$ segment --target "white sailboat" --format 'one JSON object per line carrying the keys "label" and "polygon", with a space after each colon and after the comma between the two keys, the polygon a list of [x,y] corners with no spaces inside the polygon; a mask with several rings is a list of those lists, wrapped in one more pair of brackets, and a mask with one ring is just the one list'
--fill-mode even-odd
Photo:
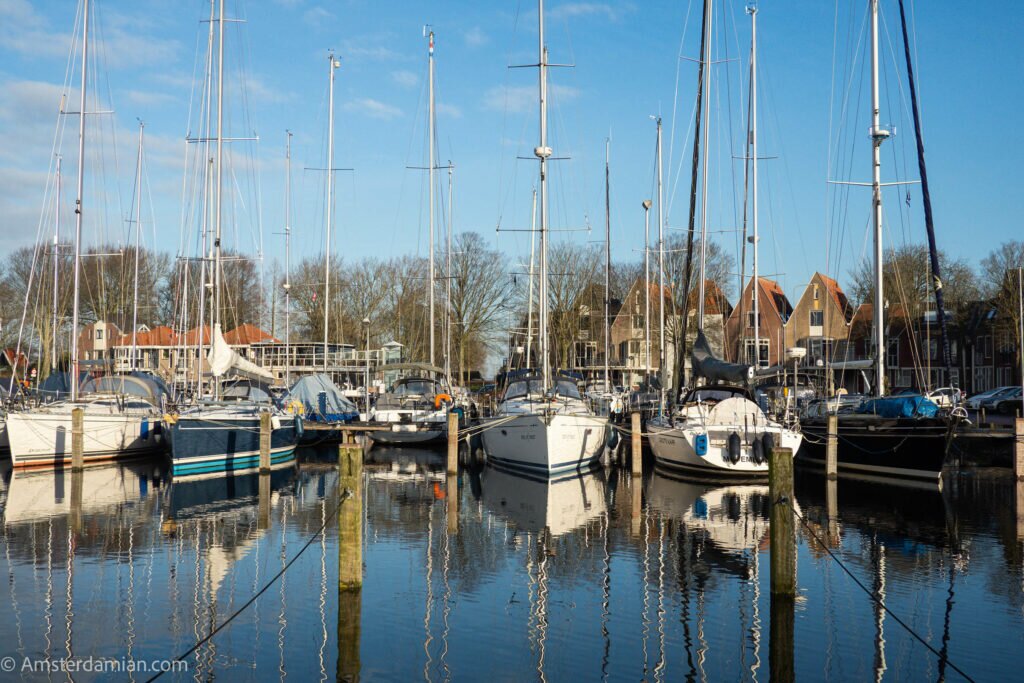
{"label": "white sailboat", "polygon": [[[715,359],[703,335],[705,264],[703,245],[701,251],[698,323],[698,338],[694,348],[694,371],[709,380],[728,380],[730,384],[699,386],[689,392],[674,415],[662,415],[649,422],[650,444],[657,462],[665,466],[701,472],[712,475],[767,476],[769,451],[774,447],[789,448],[795,454],[802,441],[801,433],[769,418],[757,403],[749,390],[740,384],[753,379],[753,371],[749,366],[724,363]],[[752,27],[750,82],[751,111],[750,132],[752,154],[754,281],[757,282],[756,257],[758,235],[757,228],[756,63],[756,7],[751,7]],[[705,102],[703,131],[705,156],[703,172],[701,244],[706,244],[707,229],[707,159],[710,92],[710,80],[707,76],[711,60],[710,44],[712,9],[710,0],[707,4],[702,62]],[[757,321],[757,298],[755,294],[755,321]]]}
{"label": "white sailboat", "polygon": [[541,371],[537,374],[528,374],[510,381],[492,421],[482,433],[488,459],[513,467],[546,474],[586,468],[597,460],[606,440],[607,420],[594,414],[571,378],[553,378],[549,365],[547,269],[548,228],[547,161],[553,152],[547,144],[547,53],[544,37],[544,3],[539,0],[539,65],[540,143],[534,151],[540,165],[539,205],[540,213],[539,352]]}
{"label": "white sailboat", "polygon": [[85,126],[88,74],[89,0],[83,0],[81,74],[79,118],[74,271],[74,295],[71,334],[71,356],[70,399],[11,413],[7,417],[7,429],[13,467],[50,467],[71,462],[72,411],[77,408],[83,408],[83,461],[97,461],[154,453],[161,445],[159,404],[165,392],[161,381],[146,382],[149,390],[144,397],[126,398],[112,389],[117,388],[110,384],[95,392],[84,391],[80,386],[78,329],[80,316],[80,284],[83,216],[86,207],[84,194]]}

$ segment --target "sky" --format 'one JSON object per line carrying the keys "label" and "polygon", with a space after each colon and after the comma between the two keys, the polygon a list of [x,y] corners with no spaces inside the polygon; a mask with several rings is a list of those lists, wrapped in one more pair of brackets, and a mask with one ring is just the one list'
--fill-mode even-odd
{"label": "sky", "polygon": [[[336,203],[332,253],[344,260],[428,253],[427,173],[407,167],[427,166],[426,113],[427,48],[423,25],[436,31],[437,162],[454,164],[453,230],[481,232],[515,264],[528,256],[531,196],[537,175],[537,71],[507,67],[537,62],[537,6],[529,2],[228,0],[226,34],[226,135],[247,140],[231,141],[225,184],[225,246],[262,256],[265,269],[284,263],[285,130],[292,131],[292,261],[322,253],[324,246],[324,187],[326,167],[328,50],[342,61],[335,75],[335,167]],[[655,116],[663,117],[664,217],[666,236],[686,226],[701,2],[581,2],[552,0],[545,6],[550,62],[573,66],[551,70],[550,144],[555,153],[550,183],[552,240],[588,245],[604,239],[604,145],[610,139],[611,241],[615,261],[640,260],[644,242],[643,199],[655,198]],[[758,11],[758,99],[760,273],[778,280],[794,302],[817,269],[845,283],[858,260],[869,254],[870,191],[827,181],[870,181],[865,1],[764,0]],[[187,135],[198,135],[198,103],[208,28],[209,0],[110,2],[95,0],[92,94],[88,123],[84,226],[86,243],[130,240],[138,121],[146,122],[142,242],[174,254],[196,255],[194,167],[200,145],[184,143]],[[1024,236],[1016,154],[1024,142],[1018,115],[1024,99],[1019,8],[1003,0],[972,4],[908,2],[939,247],[976,265],[999,242]],[[69,96],[65,111],[77,112],[78,74],[66,79],[77,5],[66,0],[0,0],[0,254],[52,236],[52,201],[47,193],[58,121],[64,120],[61,233],[71,235],[78,118],[59,115],[62,92]],[[745,121],[750,28],[745,2],[715,2],[708,219],[710,237],[738,256]],[[882,122],[896,132],[883,149],[883,181],[900,182],[918,178],[896,1],[882,0]],[[886,246],[925,241],[918,185],[886,189]],[[437,177],[439,222],[446,220],[447,172]],[[652,247],[658,230],[657,206],[651,214]]]}

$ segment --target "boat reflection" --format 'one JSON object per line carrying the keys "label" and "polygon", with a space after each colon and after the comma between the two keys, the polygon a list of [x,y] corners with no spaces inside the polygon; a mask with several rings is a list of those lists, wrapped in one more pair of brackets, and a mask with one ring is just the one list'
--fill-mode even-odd
{"label": "boat reflection", "polygon": [[597,469],[556,478],[533,477],[490,465],[481,474],[482,499],[485,507],[511,522],[520,530],[528,532],[547,531],[549,537],[557,537],[579,528],[601,517],[606,511],[604,471]]}

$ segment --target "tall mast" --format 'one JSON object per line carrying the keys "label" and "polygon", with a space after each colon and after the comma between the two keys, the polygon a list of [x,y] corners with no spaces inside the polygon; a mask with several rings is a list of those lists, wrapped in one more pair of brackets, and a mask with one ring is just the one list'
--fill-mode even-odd
{"label": "tall mast", "polygon": [[84,186],[85,125],[87,72],[89,13],[89,0],[83,0],[82,68],[79,119],[79,138],[77,182],[77,192],[75,206],[76,221],[75,234],[75,248],[73,282],[74,293],[71,332],[71,401],[77,401],[79,392],[79,366],[78,329],[80,305],[79,301],[81,260],[82,221]]}
{"label": "tall mast", "polygon": [[134,264],[132,339],[130,370],[136,370],[137,346],[138,302],[139,264],[139,254],[141,239],[141,198],[144,123],[139,121],[139,134],[136,187],[135,245]]}
{"label": "tall mast", "polygon": [[531,363],[531,349],[533,330],[534,275],[535,250],[536,230],[537,204],[537,190],[534,189],[532,195],[531,224],[531,236],[530,257],[528,277],[529,278],[528,291],[528,308],[526,350],[525,356],[527,365]]}
{"label": "tall mast", "polygon": [[434,113],[434,33],[431,29],[429,33],[428,54],[428,102],[428,148],[429,198],[429,274],[428,278],[429,300],[429,341],[430,347],[429,364],[435,365],[435,269],[434,206],[435,198],[434,173],[435,169],[434,146],[434,132],[435,128]]}
{"label": "tall mast", "polygon": [[285,334],[285,384],[290,388],[290,365],[291,361],[290,346],[290,222],[291,192],[291,142],[292,134],[289,129],[286,133],[286,175],[285,198],[285,246],[286,250],[285,259],[285,323],[286,327]]}
{"label": "tall mast", "polygon": [[327,187],[325,262],[324,327],[323,350],[323,369],[326,374],[328,368],[328,354],[330,310],[330,266],[333,196],[334,150],[334,72],[340,65],[332,51],[329,55],[329,98],[328,133]]}
{"label": "tall mast", "polygon": [[662,170],[662,121],[660,116],[656,118],[657,136],[657,176],[659,267],[659,307],[660,329],[659,356],[659,383],[661,387],[660,394],[659,411],[663,409],[665,401],[667,375],[665,347],[665,319],[664,298],[665,288],[664,277],[665,273],[664,260],[664,232]]}
{"label": "tall mast", "polygon": [[539,145],[533,152],[539,158],[540,180],[539,206],[540,228],[540,280],[539,285],[540,313],[539,346],[541,358],[543,387],[546,392],[551,385],[548,344],[548,313],[547,224],[548,215],[547,208],[546,164],[553,151],[547,145],[547,52],[544,39],[544,0],[538,0],[539,10],[539,109],[540,118],[539,125],[540,138]]}
{"label": "tall mast", "polygon": [[[218,34],[217,122],[216,143],[217,159],[216,182],[215,233],[213,248],[214,252],[213,268],[214,272],[214,291],[213,334],[215,335],[221,324],[221,255],[223,184],[223,95],[225,0],[220,0],[219,9]],[[214,381],[214,398],[220,398],[219,382]],[[211,348],[215,337],[211,336]]]}
{"label": "tall mast", "polygon": [[713,0],[707,0],[704,21],[705,26],[704,37],[705,48],[701,66],[704,73],[703,81],[704,85],[704,114],[703,137],[704,161],[702,169],[702,188],[700,254],[698,294],[698,329],[703,330],[704,325],[705,305],[706,252],[707,232],[708,176],[709,157],[708,150],[710,121],[711,85],[710,73],[713,6]]}
{"label": "tall mast", "polygon": [[453,217],[453,176],[454,166],[449,160],[448,169],[448,212],[446,270],[446,301],[447,309],[445,331],[445,372],[447,380],[451,384],[451,356],[452,308],[451,294],[452,274],[451,270]]}
{"label": "tall mast", "polygon": [[609,361],[610,351],[610,278],[611,260],[610,237],[610,139],[606,139],[605,197],[606,219],[606,229],[605,252],[606,258],[604,304],[604,388],[607,393],[611,390]]}
{"label": "tall mast", "polygon": [[885,392],[885,355],[883,269],[882,205],[880,170],[880,147],[883,141],[889,137],[890,132],[880,127],[878,39],[878,0],[871,0],[871,43],[872,138],[873,172],[872,189],[873,193],[874,247],[874,275],[875,283],[874,296],[873,335],[876,349],[875,362],[875,396],[882,396]]}
{"label": "tall mast", "polygon": [[[758,244],[759,240],[758,219],[757,112],[757,88],[756,84],[757,72],[756,58],[757,54],[756,33],[757,6],[751,5],[747,10],[751,16],[752,32],[751,36],[750,93],[750,109],[751,113],[750,128],[752,207],[752,309],[754,320],[754,351],[755,357],[754,366],[760,369],[760,329],[759,295],[760,289],[758,266]],[[742,330],[744,320],[739,323]]]}
{"label": "tall mast", "polygon": [[650,369],[651,345],[650,304],[650,250],[649,246],[650,238],[649,219],[652,203],[650,199],[645,199],[642,204],[644,209],[645,217],[645,232],[644,265],[645,272],[644,283],[644,291],[645,313],[644,319],[645,331],[645,383],[649,379]]}
{"label": "tall mast", "polygon": [[61,171],[62,157],[58,154],[56,164],[56,186],[55,191],[56,197],[53,248],[53,278],[52,323],[51,353],[50,366],[51,372],[56,370],[57,363],[58,307],[59,263],[59,245],[61,186]]}

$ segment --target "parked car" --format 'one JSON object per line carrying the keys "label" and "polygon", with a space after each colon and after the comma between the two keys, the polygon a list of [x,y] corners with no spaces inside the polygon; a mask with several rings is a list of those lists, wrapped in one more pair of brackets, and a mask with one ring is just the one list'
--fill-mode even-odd
{"label": "parked car", "polygon": [[945,408],[949,408],[960,404],[962,397],[960,389],[951,387],[943,387],[932,391],[926,394],[926,397],[934,402],[940,407]]}
{"label": "parked car", "polygon": [[1017,388],[1010,386],[1002,386],[983,392],[978,393],[968,398],[966,402],[966,407],[973,410],[978,410],[983,407],[982,403],[987,400],[1002,392],[1005,392]]}
{"label": "parked car", "polygon": [[1022,387],[1017,387],[1009,391],[997,395],[984,403],[986,408],[1002,414],[1011,415],[1022,409]]}

